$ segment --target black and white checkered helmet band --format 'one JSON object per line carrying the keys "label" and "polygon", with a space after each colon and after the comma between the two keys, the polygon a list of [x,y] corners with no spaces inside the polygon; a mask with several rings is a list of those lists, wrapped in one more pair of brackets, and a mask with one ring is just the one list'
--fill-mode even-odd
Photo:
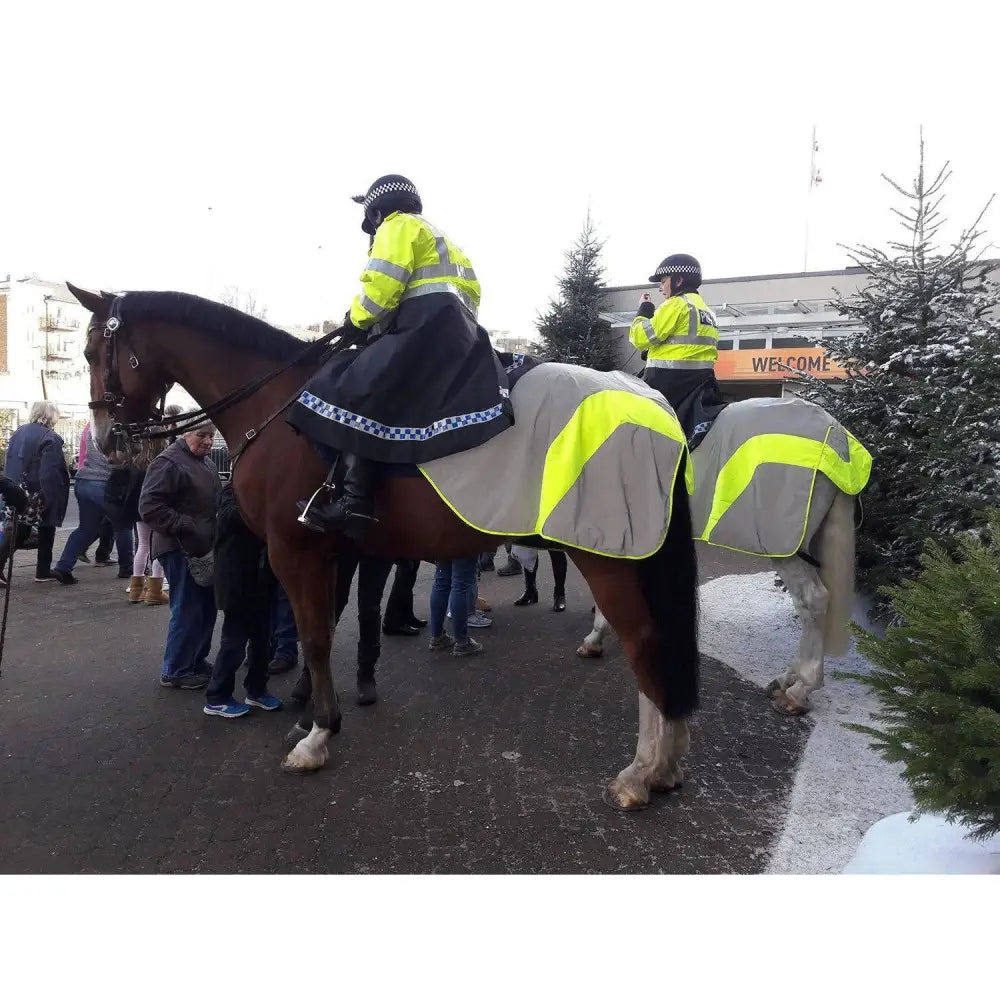
{"label": "black and white checkered helmet band", "polygon": [[699,266],[683,264],[661,264],[654,273],[654,277],[662,277],[674,275],[684,275],[688,274],[701,276],[701,270]]}
{"label": "black and white checkered helmet band", "polygon": [[419,197],[417,190],[414,185],[408,182],[395,181],[391,181],[372,187],[364,198],[363,205],[366,211],[373,205],[376,200],[386,195],[392,194],[403,193]]}

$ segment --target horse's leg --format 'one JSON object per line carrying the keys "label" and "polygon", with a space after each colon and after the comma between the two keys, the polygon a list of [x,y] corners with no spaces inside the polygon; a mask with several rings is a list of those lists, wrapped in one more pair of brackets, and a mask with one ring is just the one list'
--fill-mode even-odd
{"label": "horse's leg", "polygon": [[598,607],[595,631],[601,633],[613,627],[636,677],[639,689],[639,728],[635,759],[608,784],[605,800],[616,809],[625,810],[641,809],[648,804],[651,791],[667,791],[680,785],[684,777],[679,764],[689,745],[688,726],[686,720],[667,720],[655,703],[650,678],[655,668],[653,661],[656,645],[653,641],[654,628],[635,563],[603,559],[574,551],[571,556],[587,579]]}
{"label": "horse's leg", "polygon": [[592,631],[586,636],[577,650],[577,655],[584,658],[597,658],[603,655],[603,640],[611,633],[611,628],[599,607],[595,607],[595,613]]}
{"label": "horse's leg", "polygon": [[301,738],[282,763],[282,769],[290,773],[303,773],[320,769],[327,762],[329,737],[340,731],[341,715],[333,683],[330,662],[334,613],[334,589],[336,569],[325,550],[307,554],[297,551],[293,567],[283,566],[280,560],[275,568],[284,585],[294,612],[304,659],[309,671],[311,690],[311,697],[307,712],[311,709],[312,723],[309,733]]}
{"label": "horse's leg", "polygon": [[808,700],[810,692],[822,686],[823,680],[824,638],[828,600],[828,595],[817,570],[803,559],[795,556],[788,558],[771,560],[790,594],[802,628],[796,659],[782,678],[776,680],[766,689],[776,710],[785,715],[798,715],[809,710]]}

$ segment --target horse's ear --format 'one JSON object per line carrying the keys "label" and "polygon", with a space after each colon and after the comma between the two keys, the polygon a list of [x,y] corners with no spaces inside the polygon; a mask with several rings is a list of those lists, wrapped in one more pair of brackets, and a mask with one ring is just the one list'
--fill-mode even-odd
{"label": "horse's ear", "polygon": [[109,312],[112,299],[104,297],[101,293],[89,291],[77,287],[66,281],[67,288],[78,301],[98,318],[105,318]]}

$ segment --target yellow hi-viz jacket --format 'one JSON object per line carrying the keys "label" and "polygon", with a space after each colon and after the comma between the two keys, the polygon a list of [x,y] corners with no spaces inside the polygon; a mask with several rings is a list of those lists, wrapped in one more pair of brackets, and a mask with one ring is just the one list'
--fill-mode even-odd
{"label": "yellow hi-viz jacket", "polygon": [[360,330],[367,330],[389,317],[405,301],[428,294],[448,294],[456,296],[475,319],[481,296],[480,286],[468,257],[438,230],[419,215],[394,211],[383,220],[376,231],[367,265],[361,276],[362,290],[352,303],[350,314],[352,324]]}
{"label": "yellow hi-viz jacket", "polygon": [[630,340],[637,349],[648,352],[646,367],[681,369],[713,368],[718,355],[718,331],[716,318],[699,293],[688,293],[670,297],[657,308],[651,319],[637,315],[630,328]]}

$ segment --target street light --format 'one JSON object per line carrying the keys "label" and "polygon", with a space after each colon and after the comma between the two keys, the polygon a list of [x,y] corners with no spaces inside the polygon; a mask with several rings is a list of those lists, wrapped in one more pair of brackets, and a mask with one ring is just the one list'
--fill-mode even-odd
{"label": "street light", "polygon": [[46,375],[49,358],[49,334],[50,330],[49,311],[49,302],[52,296],[46,293],[43,297],[45,312],[45,350],[41,372],[42,391],[43,399],[47,401],[47,396]]}

